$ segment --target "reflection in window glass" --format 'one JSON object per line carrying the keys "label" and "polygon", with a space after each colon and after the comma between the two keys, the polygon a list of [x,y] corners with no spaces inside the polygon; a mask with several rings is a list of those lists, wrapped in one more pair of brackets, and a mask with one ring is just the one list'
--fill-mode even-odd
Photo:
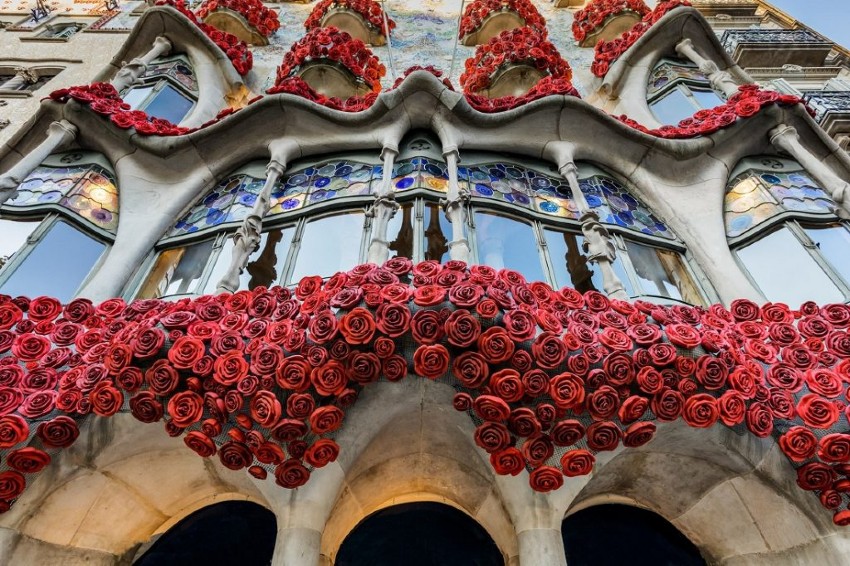
{"label": "reflection in window glass", "polygon": [[718,94],[713,91],[693,89],[690,89],[694,97],[702,108],[707,109],[711,109],[726,103]]}
{"label": "reflection in window glass", "polygon": [[[259,286],[271,287],[280,283],[284,265],[294,232],[294,227],[286,227],[272,230],[262,233],[259,248],[249,258],[248,264],[239,277],[239,289],[253,289]],[[234,242],[232,237],[228,237],[218,257],[205,286],[203,294],[214,294],[218,284],[229,268],[232,260]]]}
{"label": "reflection in window glass", "polygon": [[[597,265],[589,263],[587,258],[582,249],[584,238],[580,235],[572,233],[554,231],[546,229],[544,233],[552,265],[554,270],[556,286],[560,288],[565,286],[574,288],[581,292],[592,290],[603,292],[603,283],[601,271]],[[628,295],[633,297],[635,294],[621,261],[618,256],[613,265],[614,272],[622,282]]]}
{"label": "reflection in window glass", "polygon": [[39,224],[39,221],[24,221],[0,220],[0,264],[4,265],[10,261],[13,255],[25,245],[27,239]]}
{"label": "reflection in window glass", "polygon": [[754,280],[769,301],[786,303],[793,307],[797,306],[808,300],[813,300],[819,303],[843,302],[843,295],[797,239],[787,228],[783,228],[736,251],[738,255]]}
{"label": "reflection in window glass", "polygon": [[828,261],[832,268],[836,270],[846,283],[850,283],[850,233],[844,225],[825,228],[818,228],[808,227],[804,228],[806,233],[815,244],[820,251],[822,256]]}
{"label": "reflection in window glass", "polygon": [[147,104],[145,110],[148,115],[167,120],[174,124],[179,124],[193,106],[193,101],[187,98],[169,84],[165,84],[159,92],[155,95],[154,99]]}
{"label": "reflection in window glass", "polygon": [[424,210],[424,260],[435,260],[445,263],[450,259],[448,244],[451,240],[452,236],[452,226],[438,204],[426,202]]}
{"label": "reflection in window glass", "polygon": [[[0,288],[0,292],[14,296],[21,295],[32,297],[43,295],[52,296],[65,303],[72,298],[104,251],[107,245],[92,238],[61,221],[57,221],[36,245]],[[56,273],[61,273],[62,277],[57,277]]]}
{"label": "reflection in window glass", "polygon": [[677,125],[681,120],[691,117],[696,111],[696,109],[689,99],[677,87],[668,94],[651,104],[650,107],[660,123],[667,125]]}
{"label": "reflection in window glass", "polygon": [[387,239],[389,242],[389,257],[394,257],[399,256],[409,258],[413,258],[414,230],[414,217],[412,204],[405,204],[398,210],[388,224],[387,233]]}
{"label": "reflection in window glass", "polygon": [[213,249],[214,240],[210,239],[181,247],[165,250],[159,256],[150,274],[140,290],[137,298],[153,298],[170,295],[192,293],[196,292],[199,281]]}
{"label": "reflection in window glass", "polygon": [[364,214],[360,212],[353,212],[323,218],[310,222],[305,226],[298,255],[290,281],[297,282],[305,276],[316,275],[328,277],[339,271],[346,271],[359,264],[360,250],[364,224]]}
{"label": "reflection in window glass", "polygon": [[661,296],[687,302],[693,304],[702,304],[702,299],[695,283],[689,273],[680,254],[674,251],[654,248],[626,240],[627,251],[644,294]]}
{"label": "reflection in window glass", "polygon": [[513,219],[482,212],[475,212],[475,230],[478,249],[478,262],[498,269],[505,268],[517,271],[524,275],[528,281],[541,281],[545,280],[538,252],[538,246],[531,225]]}
{"label": "reflection in window glass", "polygon": [[130,105],[131,110],[137,110],[154,88],[152,87],[136,87],[129,90],[123,97],[124,102]]}

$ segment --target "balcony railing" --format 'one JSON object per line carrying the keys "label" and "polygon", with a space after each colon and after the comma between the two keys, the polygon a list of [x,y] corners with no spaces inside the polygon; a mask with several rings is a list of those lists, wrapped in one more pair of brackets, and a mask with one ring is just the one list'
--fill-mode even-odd
{"label": "balcony railing", "polygon": [[850,91],[812,91],[804,94],[804,100],[815,112],[815,120],[822,125],[829,115],[843,115],[844,118],[850,117]]}
{"label": "balcony railing", "polygon": [[726,30],[721,37],[721,43],[741,67],[778,67],[788,63],[805,67],[822,66],[834,44],[827,39],[812,31],[805,29],[790,30],[772,29]]}

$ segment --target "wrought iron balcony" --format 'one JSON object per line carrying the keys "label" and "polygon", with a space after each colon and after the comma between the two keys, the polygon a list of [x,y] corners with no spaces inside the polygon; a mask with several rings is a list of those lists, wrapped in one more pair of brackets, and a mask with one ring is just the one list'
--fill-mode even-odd
{"label": "wrought iron balcony", "polygon": [[804,100],[815,112],[815,119],[829,135],[835,138],[836,136],[850,133],[850,91],[812,91],[804,94]]}
{"label": "wrought iron balcony", "polygon": [[834,44],[827,39],[812,31],[805,29],[788,30],[774,29],[757,29],[741,30],[726,30],[721,37],[721,43],[741,67],[780,67],[786,64],[792,64],[804,67],[815,67],[823,65]]}

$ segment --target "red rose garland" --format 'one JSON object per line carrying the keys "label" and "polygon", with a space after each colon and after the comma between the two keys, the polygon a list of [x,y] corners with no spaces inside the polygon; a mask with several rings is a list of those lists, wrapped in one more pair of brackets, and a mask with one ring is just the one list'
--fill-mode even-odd
{"label": "red rose garland", "polygon": [[564,478],[589,474],[598,452],[644,445],[654,437],[657,421],[684,420],[690,427],[707,428],[719,423],[763,437],[773,436],[797,470],[798,486],[816,492],[838,525],[849,523],[850,441],[847,404],[850,375],[850,306],[807,303],[793,311],[784,305],[735,300],[729,310],[717,304],[708,309],[611,300],[596,292],[556,291],[541,283],[528,284],[519,273],[451,261],[445,265],[394,258],[382,266],[363,265],[325,280],[305,277],[293,292],[285,288],[263,288],[181,302],[111,300],[96,306],[81,298],[63,307],[55,299],[0,296],[0,451],[6,467],[0,474],[0,509],[6,509],[22,493],[28,478],[50,464],[49,452],[70,446],[79,435],[77,421],[91,413],[106,417],[125,409],[146,424],[165,419],[166,430],[204,458],[217,456],[228,469],[246,469],[257,479],[272,474],[279,485],[294,489],[309,480],[310,470],[334,462],[341,449],[333,439],[362,387],[384,378],[394,382],[411,373],[455,386],[454,408],[468,413],[475,423],[474,442],[488,453],[496,473],[516,475],[527,469],[533,489],[546,492],[561,487]]}
{"label": "red rose garland", "polygon": [[476,0],[467,6],[462,17],[458,38],[462,40],[466,36],[476,31],[488,17],[495,13],[507,11],[514,12],[524,21],[524,26],[536,29],[541,32],[545,31],[546,23],[544,19],[530,0]]}
{"label": "red rose garland", "polygon": [[688,0],[661,0],[651,12],[644,14],[642,20],[633,26],[631,30],[624,32],[621,37],[607,42],[601,41],[596,44],[594,61],[591,66],[592,73],[601,78],[608,72],[610,65],[624,53],[658,21],[670,11],[678,7],[691,5]]}
{"label": "red rose garland", "polygon": [[572,31],[576,41],[580,42],[584,40],[586,36],[602,26],[609,18],[625,12],[634,12],[642,18],[651,12],[643,0],[595,0],[576,13],[572,25]]}
{"label": "red rose garland", "polygon": [[512,64],[530,64],[545,74],[557,78],[564,78],[569,81],[572,77],[572,71],[568,63],[562,58],[553,44],[547,40],[545,30],[541,32],[529,27],[525,27],[503,32],[486,43],[477,47],[474,57],[466,60],[465,71],[459,79],[465,93],[473,94],[489,88],[494,74],[504,66]]}
{"label": "red rose garland", "polygon": [[214,42],[227,56],[239,74],[244,75],[250,71],[253,65],[253,56],[246,43],[232,34],[221,31],[198,20],[196,16],[186,6],[184,0],[157,0],[156,5],[161,6],[167,5],[173,7],[187,18]]}
{"label": "red rose garland", "polygon": [[267,94],[276,94],[283,93],[296,95],[332,109],[348,112],[357,112],[370,108],[377,98],[378,94],[373,92],[363,96],[355,96],[344,100],[334,97],[327,97],[318,93],[303,80],[299,77],[295,76],[281,80],[274,86],[267,90]]}
{"label": "red rose garland", "polygon": [[354,38],[348,33],[332,27],[316,28],[310,31],[300,40],[294,44],[284,57],[282,64],[278,69],[275,87],[279,86],[286,80],[296,76],[304,66],[312,61],[326,61],[338,64],[350,71],[356,80],[367,85],[372,92],[378,93],[381,89],[380,80],[386,73],[385,68],[362,41]]}
{"label": "red rose garland", "polygon": [[312,10],[304,25],[308,31],[321,27],[321,22],[329,10],[341,8],[357,12],[364,20],[367,24],[382,35],[387,36],[391,30],[395,29],[396,23],[391,19],[387,17],[387,21],[389,28],[389,32],[386,28],[384,21],[384,13],[379,3],[372,0],[321,0]]}
{"label": "red rose garland", "polygon": [[260,0],[206,0],[197,11],[197,17],[203,19],[216,10],[227,9],[239,13],[261,36],[268,37],[281,27],[277,12],[265,7]]}
{"label": "red rose garland", "polygon": [[398,88],[409,75],[416,71],[425,71],[431,74],[441,81],[447,88],[453,91],[455,90],[451,82],[450,78],[446,77],[444,72],[431,65],[423,66],[416,65],[408,68],[397,78],[392,87],[392,89]]}

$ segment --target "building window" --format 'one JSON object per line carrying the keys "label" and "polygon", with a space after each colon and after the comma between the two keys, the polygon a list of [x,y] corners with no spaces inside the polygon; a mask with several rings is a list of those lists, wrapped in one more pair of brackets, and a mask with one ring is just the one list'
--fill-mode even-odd
{"label": "building window", "polygon": [[187,116],[194,106],[198,97],[198,86],[192,65],[185,56],[178,55],[159,59],[149,65],[139,84],[130,88],[123,93],[123,99],[134,110],[142,110],[151,116],[167,120],[174,124],[178,124]]}
{"label": "building window", "polygon": [[45,69],[7,66],[0,66],[0,94],[14,95],[14,93],[24,93],[35,92],[48,82],[58,74],[58,70],[54,68]]}
{"label": "building window", "polygon": [[850,298],[850,226],[833,215],[835,203],[797,163],[791,160],[766,156],[745,159],[737,167],[728,186],[725,201],[725,223],[730,246],[752,280],[769,301],[787,302],[793,307],[811,299],[821,303],[843,302]]}
{"label": "building window", "polygon": [[699,71],[697,67],[691,63],[680,60],[663,59],[656,66],[650,75],[647,92],[649,106],[659,123],[667,125],[677,125],[681,120],[692,117],[694,113],[701,109],[709,109],[724,104],[725,100],[712,89],[708,77]]}
{"label": "building window", "polygon": [[59,39],[66,40],[82,30],[85,26],[84,24],[75,22],[62,22],[64,23],[54,24],[48,26],[37,34],[36,37],[46,39]]}

